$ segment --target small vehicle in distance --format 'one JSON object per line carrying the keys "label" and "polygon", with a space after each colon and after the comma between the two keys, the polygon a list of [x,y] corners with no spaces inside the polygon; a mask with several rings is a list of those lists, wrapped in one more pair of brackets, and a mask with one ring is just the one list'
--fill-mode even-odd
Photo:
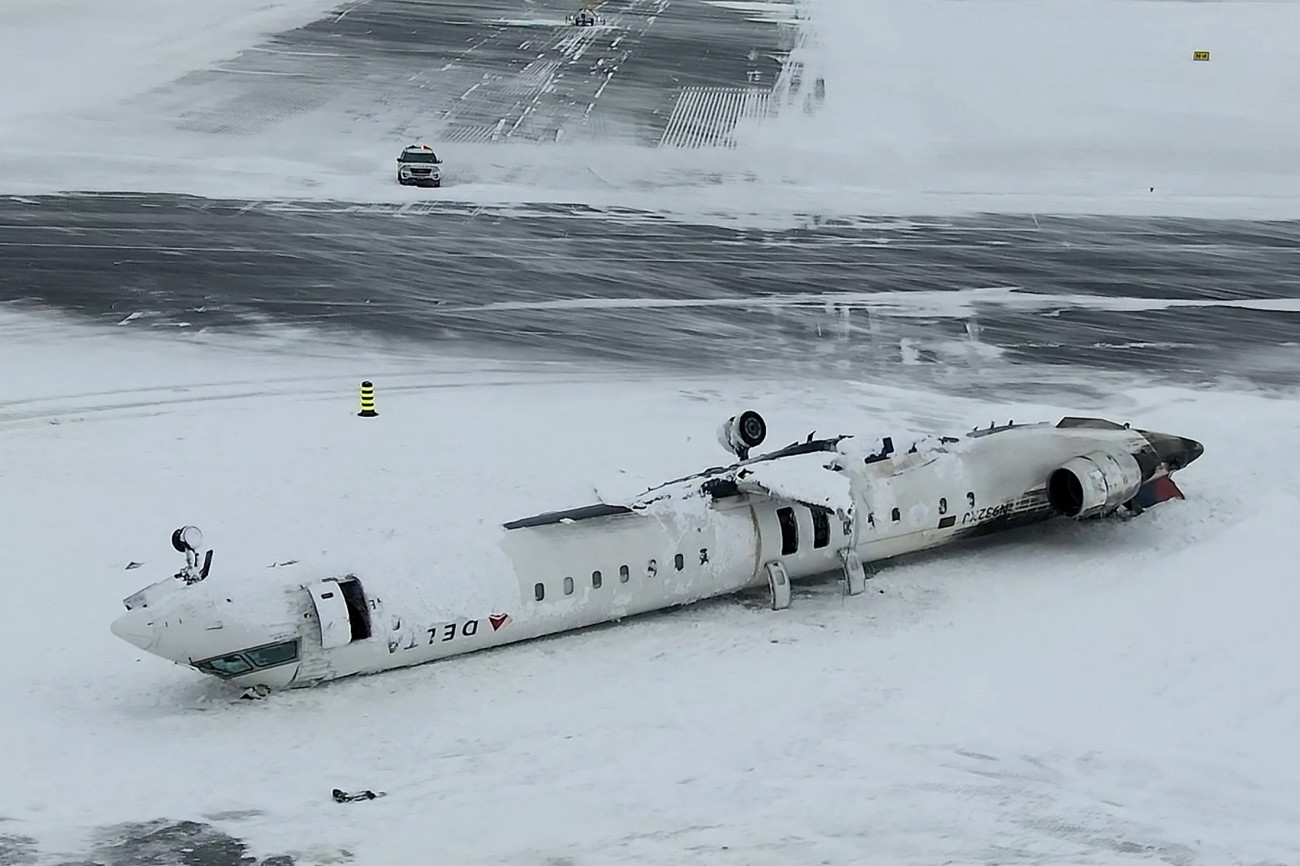
{"label": "small vehicle in distance", "polygon": [[404,148],[397,159],[397,179],[400,185],[412,185],[441,187],[441,163],[432,148],[424,144],[413,144]]}
{"label": "small vehicle in distance", "polygon": [[589,9],[584,8],[575,13],[572,17],[574,25],[580,27],[590,27],[595,26],[598,22],[596,14]]}

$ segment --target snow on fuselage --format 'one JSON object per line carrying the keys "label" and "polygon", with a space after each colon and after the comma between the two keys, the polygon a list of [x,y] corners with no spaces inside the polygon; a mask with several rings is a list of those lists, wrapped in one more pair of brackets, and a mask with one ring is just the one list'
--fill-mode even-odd
{"label": "snow on fuselage", "polygon": [[784,582],[842,570],[847,591],[860,591],[863,564],[1059,515],[1088,517],[1178,494],[1154,485],[1201,454],[1199,444],[1173,435],[1148,433],[1093,419],[1066,419],[1059,424],[1010,425],[974,431],[960,438],[926,439],[898,452],[889,438],[869,443],[850,437],[814,440],[663,485],[624,505],[602,504],[513,521],[502,528],[492,570],[473,576],[474,590],[457,596],[434,575],[413,584],[382,573],[342,576],[303,583],[214,576],[199,580],[165,579],[125,600],[129,610],[112,625],[114,633],[144,650],[244,686],[297,687],[351,675],[402,667],[768,585],[776,608],[789,601]]}

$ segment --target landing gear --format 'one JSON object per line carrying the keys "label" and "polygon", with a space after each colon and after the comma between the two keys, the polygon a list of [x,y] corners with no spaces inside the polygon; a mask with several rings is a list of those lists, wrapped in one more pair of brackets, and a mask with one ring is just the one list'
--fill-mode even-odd
{"label": "landing gear", "polygon": [[844,586],[845,595],[855,595],[863,593],[865,589],[865,582],[867,578],[866,571],[856,551],[848,548],[840,551],[841,559],[843,564]]}
{"label": "landing gear", "polygon": [[209,575],[213,553],[210,548],[203,553],[203,535],[197,527],[188,525],[174,530],[171,539],[172,546],[176,551],[185,554],[187,565],[175,574],[174,578],[188,585],[202,581]]}
{"label": "landing gear", "polygon": [[783,564],[778,561],[772,561],[766,565],[772,610],[780,610],[788,608],[791,602],[791,585],[786,571]]}

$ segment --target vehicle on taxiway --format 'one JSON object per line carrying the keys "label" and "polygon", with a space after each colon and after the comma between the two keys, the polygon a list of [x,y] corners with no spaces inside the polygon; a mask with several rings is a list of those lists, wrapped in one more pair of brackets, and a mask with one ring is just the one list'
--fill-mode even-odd
{"label": "vehicle on taxiway", "polygon": [[404,148],[397,159],[397,180],[399,184],[438,187],[442,185],[442,162],[431,147],[425,144],[413,144]]}

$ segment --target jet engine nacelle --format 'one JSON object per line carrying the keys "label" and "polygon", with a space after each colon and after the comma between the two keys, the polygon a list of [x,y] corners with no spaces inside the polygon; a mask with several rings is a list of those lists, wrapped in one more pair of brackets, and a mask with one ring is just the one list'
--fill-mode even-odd
{"label": "jet engine nacelle", "polygon": [[1136,458],[1127,452],[1114,453],[1099,451],[1072,459],[1050,474],[1047,486],[1048,500],[1053,509],[1063,516],[1081,519],[1111,512],[1135,496],[1143,482],[1141,469]]}
{"label": "jet engine nacelle", "polygon": [[718,430],[718,438],[721,445],[742,460],[748,459],[749,450],[761,444],[766,436],[766,425],[764,420],[756,411],[746,411],[737,416],[733,416],[723,423]]}

